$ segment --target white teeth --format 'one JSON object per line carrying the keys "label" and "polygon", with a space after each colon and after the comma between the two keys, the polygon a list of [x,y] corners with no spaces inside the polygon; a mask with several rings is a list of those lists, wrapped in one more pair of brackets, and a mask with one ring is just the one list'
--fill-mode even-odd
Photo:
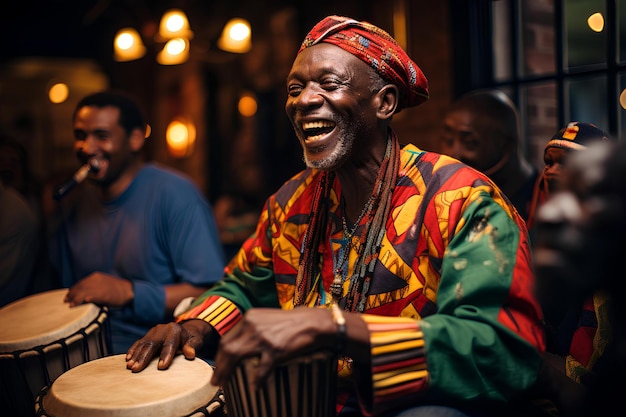
{"label": "white teeth", "polygon": [[306,139],[307,142],[311,142],[316,141],[322,139],[325,135],[321,134],[323,135],[308,136]]}
{"label": "white teeth", "polygon": [[334,127],[334,123],[327,121],[317,121],[313,122],[307,122],[302,124],[302,128],[303,130],[319,128],[332,127]]}

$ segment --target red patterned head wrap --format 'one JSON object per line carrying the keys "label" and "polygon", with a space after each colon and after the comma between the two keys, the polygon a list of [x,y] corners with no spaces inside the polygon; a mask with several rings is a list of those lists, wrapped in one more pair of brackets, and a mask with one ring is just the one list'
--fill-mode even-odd
{"label": "red patterned head wrap", "polygon": [[298,53],[307,48],[322,42],[333,44],[354,55],[369,65],[384,79],[398,86],[401,93],[398,111],[406,107],[416,106],[429,99],[428,81],[418,66],[387,32],[369,23],[340,16],[328,16],[315,25],[305,38]]}

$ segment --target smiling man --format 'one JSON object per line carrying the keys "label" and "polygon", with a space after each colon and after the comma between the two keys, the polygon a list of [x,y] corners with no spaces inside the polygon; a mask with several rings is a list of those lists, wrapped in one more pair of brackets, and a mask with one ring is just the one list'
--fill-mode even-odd
{"label": "smiling man", "polygon": [[432,416],[513,415],[524,407],[510,407],[536,380],[544,347],[540,309],[532,293],[533,281],[526,230],[515,210],[486,176],[453,159],[408,145],[402,148],[390,125],[393,115],[404,108],[422,103],[428,98],[428,82],[420,69],[385,31],[368,23],[332,15],[319,22],[304,39],[287,79],[286,111],[300,142],[307,167],[268,198],[254,233],[227,266],[224,280],[200,297],[173,323],[154,327],[127,352],[127,367],[135,373],[144,369],[155,355],[160,357],[159,368],[166,369],[179,349],[188,359],[217,346],[212,384],[223,386],[243,358],[259,358],[251,383],[252,390],[282,361],[317,351],[332,351],[338,355],[337,415]]}
{"label": "smiling man", "polygon": [[174,308],[184,297],[194,297],[202,293],[223,274],[224,259],[211,207],[192,182],[178,173],[157,164],[145,162],[141,151],[145,143],[146,123],[142,111],[133,99],[119,92],[100,92],[83,98],[77,106],[73,117],[74,149],[80,163],[99,167],[88,174],[88,181],[72,192],[75,198],[61,201],[62,221],[51,245],[51,258],[63,285],[69,288],[66,300],[72,307],[89,302],[109,307],[113,353],[124,353],[133,342],[155,324],[171,320]]}

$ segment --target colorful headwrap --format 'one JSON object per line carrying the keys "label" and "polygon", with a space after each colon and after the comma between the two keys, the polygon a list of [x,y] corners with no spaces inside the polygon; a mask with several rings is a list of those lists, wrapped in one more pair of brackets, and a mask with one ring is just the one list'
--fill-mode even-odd
{"label": "colorful headwrap", "polygon": [[610,138],[608,134],[601,129],[594,125],[589,123],[575,122],[569,122],[567,125],[554,135],[546,145],[545,149],[551,147],[555,147],[573,150],[581,150],[586,149],[591,142],[598,141],[608,141]]}
{"label": "colorful headwrap", "polygon": [[328,16],[315,25],[305,38],[298,53],[307,48],[322,42],[336,45],[357,57],[372,67],[384,79],[398,86],[401,93],[398,111],[406,107],[416,106],[429,99],[428,81],[418,66],[388,33],[372,24],[340,16]]}

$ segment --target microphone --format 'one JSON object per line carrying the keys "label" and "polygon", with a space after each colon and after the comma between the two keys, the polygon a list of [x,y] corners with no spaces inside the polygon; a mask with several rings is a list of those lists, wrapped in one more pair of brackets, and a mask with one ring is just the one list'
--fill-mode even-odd
{"label": "microphone", "polygon": [[100,163],[95,159],[90,159],[87,163],[80,167],[69,180],[59,186],[56,190],[53,196],[54,200],[59,200],[73,189],[77,185],[84,181],[90,172],[97,173],[100,169]]}

